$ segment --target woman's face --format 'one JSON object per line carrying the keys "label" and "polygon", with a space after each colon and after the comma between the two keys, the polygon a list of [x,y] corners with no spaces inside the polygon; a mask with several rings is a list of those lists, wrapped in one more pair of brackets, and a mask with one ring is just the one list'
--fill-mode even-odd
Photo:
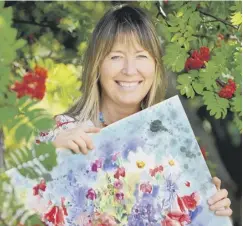
{"label": "woman's face", "polygon": [[120,105],[127,106],[131,106],[135,105],[140,104],[143,99],[149,91],[152,85],[153,81],[155,77],[155,61],[148,52],[141,47],[135,40],[133,45],[127,43],[123,43],[115,42],[110,53],[106,56],[102,63],[100,67],[100,81],[102,89],[102,101],[108,100]]}

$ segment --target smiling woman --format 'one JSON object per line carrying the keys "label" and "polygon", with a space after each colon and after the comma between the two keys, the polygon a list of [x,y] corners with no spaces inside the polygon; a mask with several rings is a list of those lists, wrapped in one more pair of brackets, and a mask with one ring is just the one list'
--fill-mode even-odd
{"label": "smiling woman", "polygon": [[[42,141],[52,140],[55,147],[58,148],[70,149],[77,153],[87,154],[89,150],[95,149],[89,133],[97,133],[102,128],[139,111],[160,102],[164,99],[166,84],[167,84],[162,61],[162,53],[159,41],[154,26],[148,16],[139,8],[127,5],[123,5],[111,9],[104,15],[98,23],[95,28],[85,55],[83,64],[82,81],[82,89],[83,95],[77,103],[68,111],[63,115],[57,116],[57,127],[62,128],[52,135],[45,135],[46,139],[42,137]],[[230,216],[233,212],[229,207],[231,202],[227,197],[227,193],[226,189],[220,190],[221,181],[217,178],[214,178],[214,183],[219,191],[208,201],[211,209],[218,215]],[[165,129],[160,121],[156,121],[150,129],[156,130]],[[140,168],[147,167],[142,158],[135,164]],[[170,166],[178,165],[176,159],[169,158],[168,161]],[[161,166],[151,171],[152,176],[162,170]],[[145,184],[142,189],[150,189],[150,184]],[[119,174],[124,173],[121,168]]]}

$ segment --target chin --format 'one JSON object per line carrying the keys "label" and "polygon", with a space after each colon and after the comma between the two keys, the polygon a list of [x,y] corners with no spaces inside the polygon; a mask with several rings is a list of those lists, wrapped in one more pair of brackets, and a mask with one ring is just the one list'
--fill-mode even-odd
{"label": "chin", "polygon": [[142,100],[143,99],[138,98],[140,99],[127,99],[127,100],[123,98],[122,100],[118,101],[119,104],[124,106],[133,107],[137,105],[140,105]]}

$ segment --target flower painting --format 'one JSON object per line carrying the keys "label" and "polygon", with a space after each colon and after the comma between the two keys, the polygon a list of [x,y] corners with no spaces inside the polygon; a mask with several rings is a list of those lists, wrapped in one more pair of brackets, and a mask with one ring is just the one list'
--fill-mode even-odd
{"label": "flower painting", "polygon": [[[175,96],[163,102],[117,122],[101,130],[100,134],[93,134],[92,138],[96,148],[87,155],[73,154],[68,150],[57,150],[58,156],[58,164],[48,174],[48,179],[45,175],[38,181],[25,178],[16,171],[8,172],[19,193],[25,191],[25,197],[22,201],[27,209],[38,214],[45,225],[56,226],[68,225],[75,226],[190,226],[231,226],[229,218],[216,216],[208,207],[207,199],[215,193],[216,189],[210,180],[212,179],[179,98]],[[202,186],[207,188],[202,190]]]}

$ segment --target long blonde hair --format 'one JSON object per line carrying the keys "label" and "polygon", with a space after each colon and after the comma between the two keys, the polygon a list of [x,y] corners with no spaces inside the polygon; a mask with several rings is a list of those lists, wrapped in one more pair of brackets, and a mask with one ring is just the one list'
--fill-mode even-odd
{"label": "long blonde hair", "polygon": [[93,121],[97,126],[99,123],[99,117],[101,88],[99,84],[99,67],[106,55],[110,52],[115,41],[116,40],[124,41],[124,40],[131,40],[131,36],[136,38],[136,40],[144,49],[148,51],[155,60],[156,64],[156,75],[154,81],[150,90],[142,102],[143,109],[164,100],[167,82],[162,61],[162,53],[158,37],[154,26],[147,14],[141,9],[137,7],[126,5],[122,5],[111,8],[100,20],[94,30],[83,60],[82,83],[81,91],[82,95],[75,105],[68,110],[65,114],[66,114],[83,122],[89,120]]}

